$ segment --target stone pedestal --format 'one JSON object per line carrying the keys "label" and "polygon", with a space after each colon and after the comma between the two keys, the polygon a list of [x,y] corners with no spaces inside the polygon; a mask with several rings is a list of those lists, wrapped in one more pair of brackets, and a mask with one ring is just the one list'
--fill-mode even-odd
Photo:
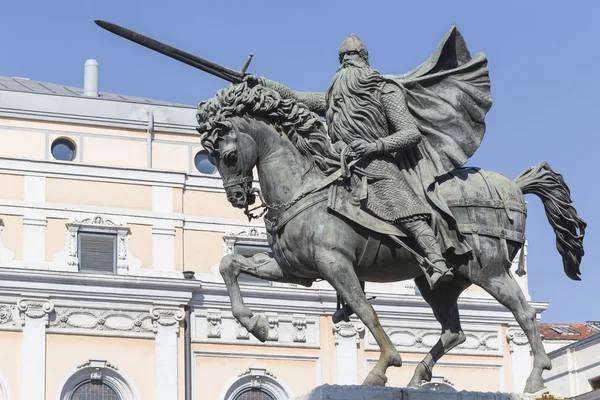
{"label": "stone pedestal", "polygon": [[508,393],[474,392],[460,391],[462,392],[454,392],[385,387],[373,387],[353,385],[344,386],[338,385],[322,385],[295,398],[295,400],[363,400],[367,399],[372,400],[534,400],[553,397],[544,397],[541,395],[532,395]]}

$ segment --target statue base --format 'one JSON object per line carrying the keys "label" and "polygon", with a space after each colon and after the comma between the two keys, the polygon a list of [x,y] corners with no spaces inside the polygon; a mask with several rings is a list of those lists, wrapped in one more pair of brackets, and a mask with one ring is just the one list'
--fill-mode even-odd
{"label": "statue base", "polygon": [[535,400],[542,399],[547,400],[560,398],[545,394],[528,394],[481,392],[475,392],[463,391],[459,392],[439,391],[420,389],[385,387],[351,385],[345,386],[328,384],[319,386],[312,390],[296,397],[294,400],[363,400],[367,399],[372,400],[433,400]]}

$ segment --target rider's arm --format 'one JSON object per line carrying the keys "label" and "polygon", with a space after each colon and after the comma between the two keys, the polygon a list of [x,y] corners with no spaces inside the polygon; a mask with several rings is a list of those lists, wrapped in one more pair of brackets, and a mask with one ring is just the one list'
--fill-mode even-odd
{"label": "rider's arm", "polygon": [[394,84],[386,83],[383,89],[382,98],[382,103],[386,112],[391,134],[376,141],[378,152],[385,154],[405,150],[416,146],[421,140],[421,134],[416,125],[414,119],[407,106],[404,94],[400,88]]}
{"label": "rider's arm", "polygon": [[316,113],[321,116],[325,116],[326,106],[325,93],[319,92],[298,92],[293,90],[282,84],[262,77],[259,78],[260,84],[278,92],[283,99],[293,99],[306,105],[311,111]]}

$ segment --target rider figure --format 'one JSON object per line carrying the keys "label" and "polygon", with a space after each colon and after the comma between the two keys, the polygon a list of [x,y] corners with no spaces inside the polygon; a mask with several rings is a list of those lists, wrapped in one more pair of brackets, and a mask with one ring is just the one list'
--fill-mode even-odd
{"label": "rider figure", "polygon": [[413,236],[425,255],[429,265],[426,270],[430,275],[430,284],[433,289],[441,282],[453,279],[453,274],[446,264],[440,244],[431,226],[433,209],[427,202],[424,188],[416,168],[418,161],[413,159],[415,153],[410,151],[418,146],[422,136],[407,106],[403,90],[396,84],[390,82],[369,65],[367,49],[362,41],[352,33],[343,42],[339,52],[340,65],[326,93],[310,92],[296,92],[279,83],[263,78],[248,76],[251,83],[258,83],[275,90],[284,98],[293,98],[303,103],[319,115],[325,116],[330,137],[335,147],[339,150],[347,146],[357,157],[362,157],[357,166],[373,176],[384,177],[375,179],[368,185],[367,197],[364,202],[367,210],[384,220],[401,226]]}

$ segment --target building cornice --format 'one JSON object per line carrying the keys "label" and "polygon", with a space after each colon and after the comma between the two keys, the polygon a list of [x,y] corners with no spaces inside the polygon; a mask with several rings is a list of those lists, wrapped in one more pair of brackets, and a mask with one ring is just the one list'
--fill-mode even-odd
{"label": "building cornice", "polygon": [[201,281],[193,280],[140,276],[87,274],[76,272],[68,272],[1,267],[0,272],[0,292],[2,297],[13,298],[43,294],[50,297],[56,305],[79,303],[94,303],[96,306],[99,301],[109,303],[121,303],[126,302],[140,305],[146,309],[148,304],[165,304],[180,305],[187,304],[191,298],[193,293],[201,289]]}
{"label": "building cornice", "polygon": [[104,100],[100,98],[73,97],[47,94],[10,91],[2,91],[0,103],[0,117],[4,117],[74,124],[81,124],[130,129],[145,129],[148,122],[148,113],[152,112],[154,117],[155,131],[161,131],[196,135],[196,108],[192,106],[173,105],[130,102],[126,101]]}

